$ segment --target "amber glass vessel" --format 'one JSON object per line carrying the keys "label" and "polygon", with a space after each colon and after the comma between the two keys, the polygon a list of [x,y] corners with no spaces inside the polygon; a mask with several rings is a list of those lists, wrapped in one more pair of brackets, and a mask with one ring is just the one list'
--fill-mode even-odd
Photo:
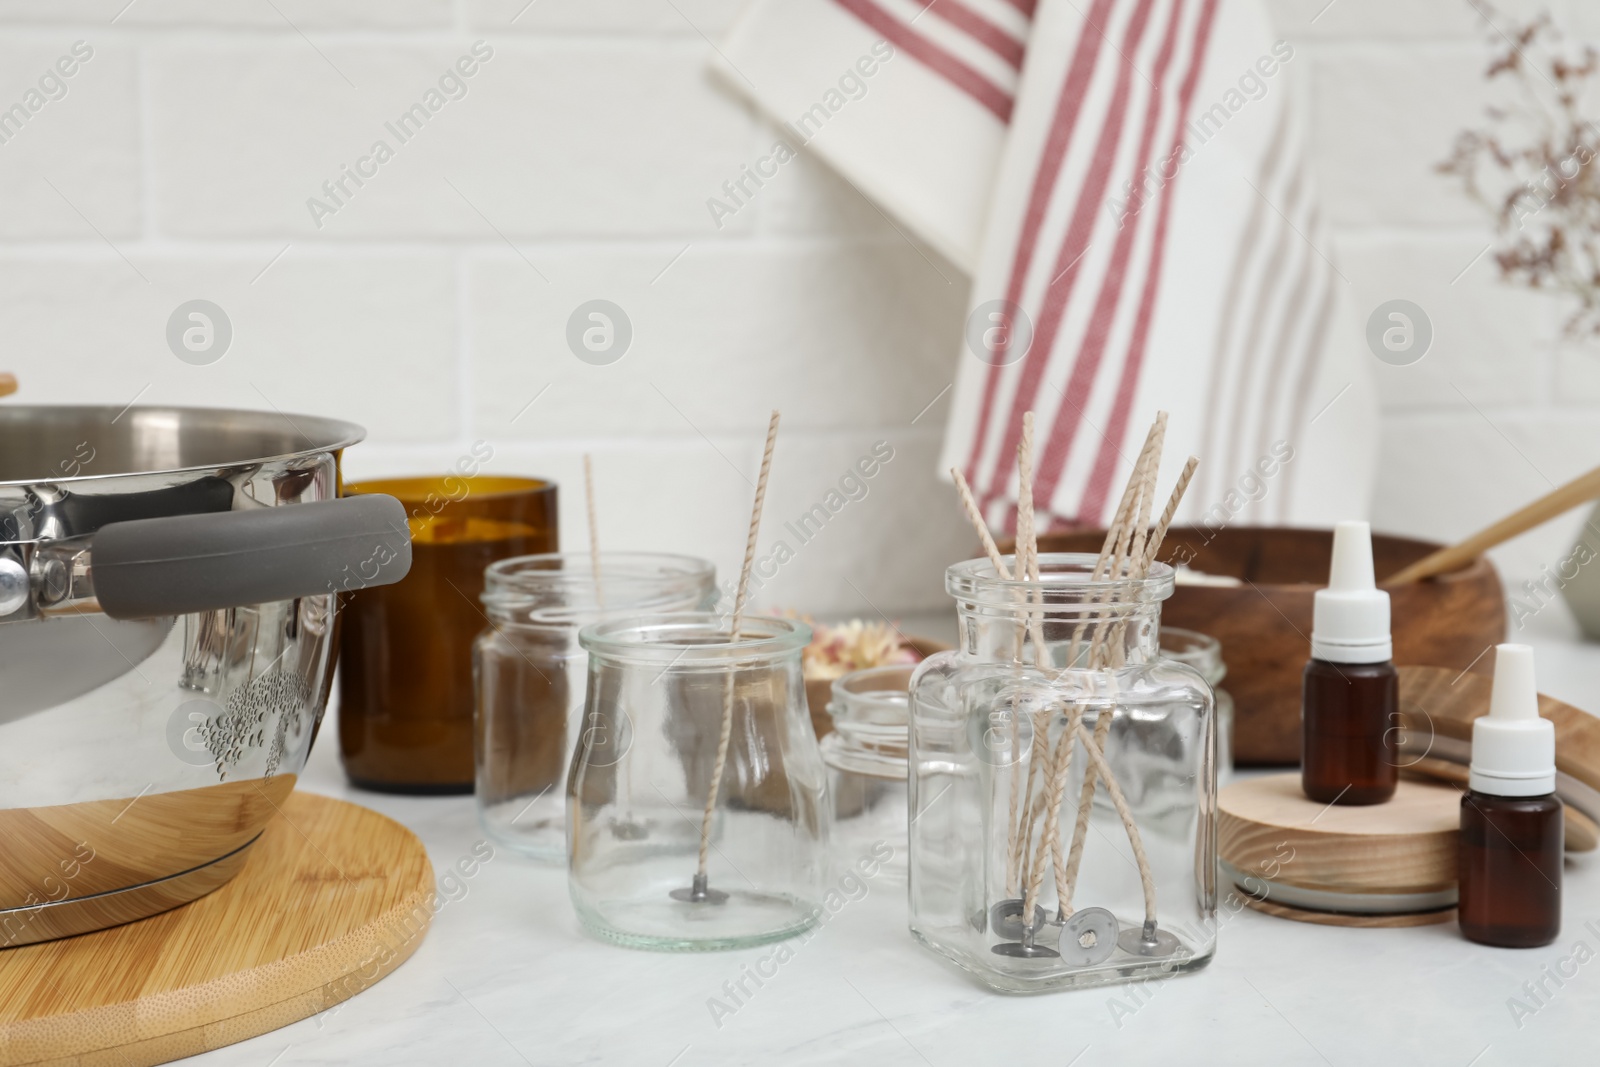
{"label": "amber glass vessel", "polygon": [[1367,805],[1388,802],[1397,788],[1398,675],[1392,663],[1350,664],[1311,659],[1305,668],[1303,686],[1302,785],[1309,800],[1344,805]]}
{"label": "amber glass vessel", "polygon": [[1459,924],[1463,935],[1473,941],[1499,947],[1537,947],[1551,944],[1560,933],[1564,835],[1562,802],[1555,796],[1505,797],[1470,791],[1462,797],[1459,855]]}
{"label": "amber glass vessel", "polygon": [[382,493],[397,497],[407,508],[413,545],[413,568],[399,584],[350,594],[342,609],[339,721],[341,759],[350,781],[359,787],[388,792],[432,794],[472,793],[474,785],[474,696],[471,646],[486,624],[479,602],[486,567],[502,558],[558,551],[557,486],[531,477],[453,476],[375,480],[345,487],[347,494]]}

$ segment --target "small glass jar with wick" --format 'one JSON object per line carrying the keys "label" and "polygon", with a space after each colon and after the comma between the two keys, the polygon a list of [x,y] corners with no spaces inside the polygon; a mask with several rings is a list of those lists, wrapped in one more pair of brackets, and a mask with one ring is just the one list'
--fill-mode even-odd
{"label": "small glass jar with wick", "polygon": [[633,948],[690,951],[750,947],[800,934],[818,922],[827,886],[831,821],[823,764],[806,702],[800,659],[811,629],[792,619],[744,617],[735,635],[730,617],[690,612],[597,622],[580,631],[579,640],[589,658],[586,704],[567,790],[568,888],[581,924],[596,937]]}

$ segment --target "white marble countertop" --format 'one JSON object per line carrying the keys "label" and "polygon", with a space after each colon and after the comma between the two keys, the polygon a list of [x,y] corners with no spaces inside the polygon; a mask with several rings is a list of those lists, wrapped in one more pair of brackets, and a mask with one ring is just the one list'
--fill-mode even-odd
{"label": "white marble countertop", "polygon": [[[1547,949],[1497,950],[1466,942],[1453,924],[1394,930],[1356,930],[1300,924],[1243,911],[1225,922],[1216,959],[1205,971],[1160,982],[1023,998],[990,994],[915,944],[907,932],[903,888],[871,882],[867,896],[847,906],[732,1015],[715,1022],[707,1002],[767,950],[683,955],[631,951],[596,942],[581,932],[568,901],[564,873],[500,851],[467,882],[465,895],[443,907],[417,953],[394,974],[331,1012],[194,1059],[209,1066],[290,1067],[301,1064],[412,1065],[627,1064],[660,1067],[714,1064],[1054,1065],[1219,1063],[1496,1065],[1595,1064],[1595,1023],[1600,1007],[1600,854],[1567,861],[1562,935]],[[301,788],[357,801],[396,819],[418,833],[441,872],[481,840],[471,798],[404,798],[357,792],[344,782],[329,721]],[[1600,708],[1600,645],[1580,645],[1562,619],[1525,638],[1536,645],[1542,690],[1582,707]],[[1515,1019],[1512,997],[1535,1010]],[[1525,983],[1547,989],[1530,1000]]]}

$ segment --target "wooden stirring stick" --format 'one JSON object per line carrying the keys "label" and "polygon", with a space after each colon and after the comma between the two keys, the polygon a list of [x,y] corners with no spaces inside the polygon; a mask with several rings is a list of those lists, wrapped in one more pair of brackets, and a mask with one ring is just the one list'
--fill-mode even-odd
{"label": "wooden stirring stick", "polygon": [[1600,496],[1600,467],[1597,467],[1460,542],[1434,552],[1383,581],[1384,585],[1399,585],[1446,573],[1465,565],[1485,551]]}

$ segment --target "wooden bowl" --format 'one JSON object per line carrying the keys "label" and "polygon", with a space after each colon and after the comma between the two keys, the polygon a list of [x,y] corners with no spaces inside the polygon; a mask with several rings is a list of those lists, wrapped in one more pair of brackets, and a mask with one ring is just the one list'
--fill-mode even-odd
{"label": "wooden bowl", "polygon": [[[1234,756],[1239,764],[1293,764],[1299,761],[1301,674],[1309,655],[1314,591],[1326,585],[1331,556],[1332,530],[1256,527],[1223,528],[1173,527],[1163,545],[1159,558],[1210,574],[1237,577],[1245,583],[1236,587],[1180,585],[1163,607],[1162,624],[1200,631],[1220,640],[1228,673],[1224,686],[1235,699]],[[1389,588],[1395,663],[1428,665],[1463,670],[1506,635],[1503,588],[1493,565],[1482,556],[1460,570],[1428,580]],[[1374,533],[1373,543],[1376,574],[1389,576],[1440,547],[1435,543]],[[1074,531],[1040,536],[1040,552],[1099,552],[1104,531]]]}

